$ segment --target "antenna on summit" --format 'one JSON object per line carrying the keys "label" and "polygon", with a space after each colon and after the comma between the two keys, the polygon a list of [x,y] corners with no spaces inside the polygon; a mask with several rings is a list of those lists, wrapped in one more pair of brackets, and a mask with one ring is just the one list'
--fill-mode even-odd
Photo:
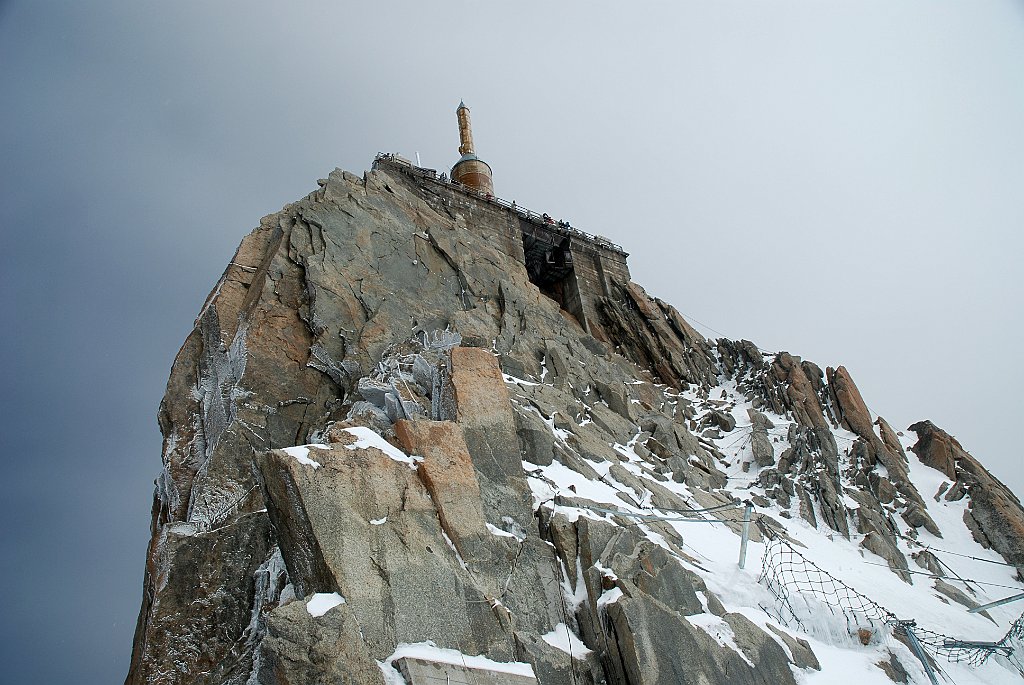
{"label": "antenna on summit", "polygon": [[416,162],[416,166],[421,167],[422,167],[421,161],[420,159],[420,155],[418,151],[415,152]]}

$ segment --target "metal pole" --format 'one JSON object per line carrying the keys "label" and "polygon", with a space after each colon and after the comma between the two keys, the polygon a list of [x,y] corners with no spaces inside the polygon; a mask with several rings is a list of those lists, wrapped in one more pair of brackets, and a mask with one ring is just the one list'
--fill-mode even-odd
{"label": "metal pole", "polygon": [[900,623],[906,634],[913,650],[918,658],[921,662],[932,684],[933,685],[939,685],[937,678],[925,653],[913,630],[915,623],[914,621],[906,621]]}
{"label": "metal pole", "polygon": [[749,530],[753,509],[753,503],[749,500],[745,500],[745,506],[744,515],[738,564],[740,569],[745,568],[745,561],[748,541],[749,539]]}
{"label": "metal pole", "polygon": [[1024,593],[1023,593],[1008,597],[986,604],[970,609],[969,609],[968,613],[976,613],[998,606],[1020,600],[1024,600]]}

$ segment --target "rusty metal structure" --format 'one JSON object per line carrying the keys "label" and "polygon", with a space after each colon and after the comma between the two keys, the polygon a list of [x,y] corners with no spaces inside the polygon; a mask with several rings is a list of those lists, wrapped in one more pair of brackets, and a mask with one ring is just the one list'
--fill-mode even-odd
{"label": "rusty metal structure", "polygon": [[473,142],[469,108],[461,101],[456,111],[458,121],[460,140],[459,150],[461,157],[452,168],[450,176],[452,180],[488,195],[494,195],[492,172],[490,166],[476,156]]}

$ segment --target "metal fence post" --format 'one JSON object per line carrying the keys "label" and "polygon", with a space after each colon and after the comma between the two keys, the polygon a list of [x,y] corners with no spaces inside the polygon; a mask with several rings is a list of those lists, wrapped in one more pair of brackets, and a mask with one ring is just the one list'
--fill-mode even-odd
{"label": "metal fence post", "polygon": [[1024,593],[1015,595],[969,609],[968,613],[978,613],[994,607],[1020,600],[1024,600]]}
{"label": "metal fence post", "polygon": [[922,646],[913,630],[916,623],[912,620],[908,621],[903,621],[899,622],[900,627],[905,631],[912,648],[918,658],[921,662],[932,684],[933,685],[939,685],[937,678],[925,653]]}
{"label": "metal fence post", "polygon": [[744,514],[738,565],[740,569],[745,568],[746,551],[749,538],[749,530],[753,509],[753,504],[750,500],[746,500]]}

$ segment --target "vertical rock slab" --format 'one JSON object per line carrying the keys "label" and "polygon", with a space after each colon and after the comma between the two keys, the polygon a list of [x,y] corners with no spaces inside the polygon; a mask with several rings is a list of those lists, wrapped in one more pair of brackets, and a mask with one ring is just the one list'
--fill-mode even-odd
{"label": "vertical rock slab", "polygon": [[474,567],[490,558],[488,546],[490,536],[482,508],[480,487],[469,451],[459,425],[449,421],[401,420],[395,424],[395,432],[405,451],[422,458],[418,465],[417,473],[430,495],[436,507],[441,526],[466,562]]}
{"label": "vertical rock slab", "polygon": [[756,462],[762,466],[769,466],[774,465],[776,460],[773,446],[769,437],[768,430],[776,426],[762,413],[751,409],[747,411],[752,423],[751,434],[751,449]]}
{"label": "vertical rock slab", "polygon": [[911,448],[921,463],[941,472],[954,482],[957,478],[956,466],[958,458],[962,458],[965,453],[955,439],[929,421],[922,421],[912,425],[908,428],[917,433],[918,440]]}
{"label": "vertical rock slab", "polygon": [[[879,415],[875,422],[879,429],[879,433],[884,445],[891,453],[900,457],[903,462],[907,461],[906,453],[903,449],[895,432],[887,421]],[[906,470],[904,465],[904,474]]]}
{"label": "vertical rock slab", "polygon": [[456,420],[462,429],[468,449],[480,479],[485,511],[497,522],[510,517],[523,530],[532,526],[532,498],[523,472],[521,451],[512,406],[500,367],[494,354],[484,348],[456,347],[451,350],[451,374],[447,390],[452,400]]}
{"label": "vertical rock slab", "polygon": [[[478,588],[507,609],[517,630],[527,629],[538,634],[546,633],[561,620],[557,608],[561,600],[554,572],[553,550],[542,542],[534,526],[511,526],[507,520],[499,520],[489,528],[481,505],[483,498],[475,469],[459,423],[416,420],[398,422],[395,426],[396,434],[406,451],[420,458],[416,471],[437,509],[441,526],[459,553]],[[501,528],[512,528],[516,533],[504,532]],[[522,588],[533,588],[525,593]]]}
{"label": "vertical rock slab", "polygon": [[857,387],[847,369],[843,365],[835,369],[829,368],[826,371],[829,387],[836,397],[839,409],[841,425],[867,440],[875,437],[869,411]]}

